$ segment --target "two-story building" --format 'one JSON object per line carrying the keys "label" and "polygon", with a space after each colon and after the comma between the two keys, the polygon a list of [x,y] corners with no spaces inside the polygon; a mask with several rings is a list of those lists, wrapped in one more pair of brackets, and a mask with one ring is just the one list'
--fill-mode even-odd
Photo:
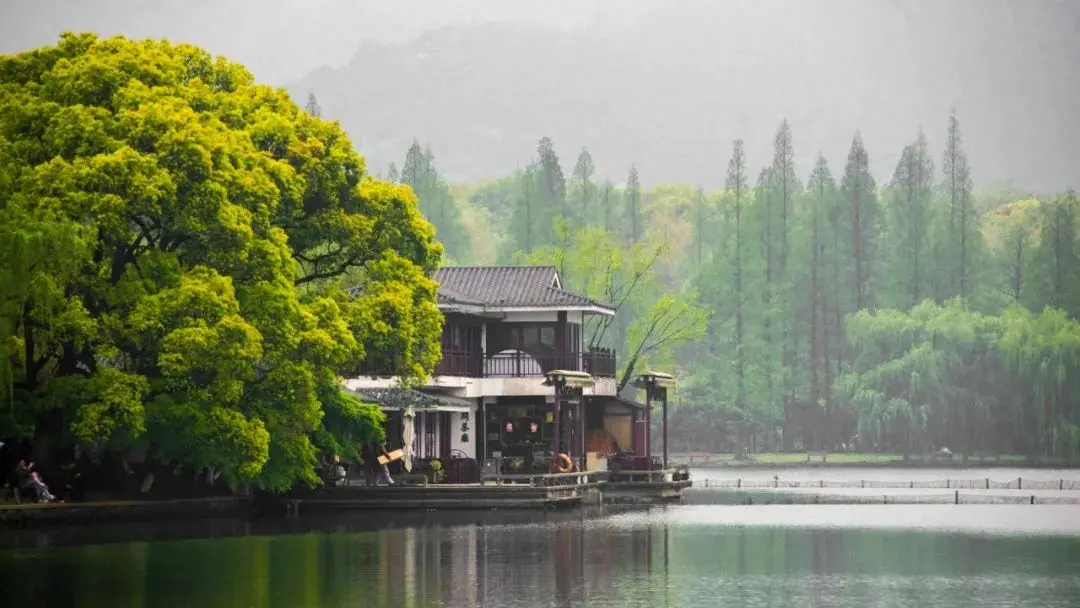
{"label": "two-story building", "polygon": [[[613,306],[563,289],[557,270],[552,266],[504,267],[449,267],[438,270],[434,278],[439,282],[438,304],[446,319],[442,339],[442,359],[425,386],[408,391],[398,388],[396,378],[373,374],[347,380],[346,388],[363,397],[380,402],[390,414],[388,433],[391,445],[400,444],[400,427],[393,414],[407,403],[416,411],[414,453],[417,458],[467,457],[482,462],[499,452],[503,457],[533,460],[550,451],[556,432],[560,433],[560,449],[579,459],[584,451],[642,450],[645,442],[645,417],[639,405],[616,397],[616,353],[610,349],[591,347],[586,332],[590,315],[615,315]],[[546,374],[554,370],[574,372],[586,379],[579,404],[560,408]]]}

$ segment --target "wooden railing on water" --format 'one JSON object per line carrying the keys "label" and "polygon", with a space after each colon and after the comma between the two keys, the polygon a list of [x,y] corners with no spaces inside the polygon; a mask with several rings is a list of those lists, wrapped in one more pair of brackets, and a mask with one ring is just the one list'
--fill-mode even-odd
{"label": "wooden railing on water", "polygon": [[482,475],[481,480],[482,485],[506,488],[511,487],[518,487],[532,489],[543,489],[548,500],[557,501],[582,500],[585,490],[603,486],[607,479],[608,471],[585,471],[583,472],[553,473],[519,474],[488,474]]}
{"label": "wooden railing on water", "polygon": [[610,482],[615,483],[652,484],[678,484],[687,486],[691,485],[688,473],[683,467],[673,469],[641,470],[620,470],[611,474]]}
{"label": "wooden railing on water", "polygon": [[586,471],[582,472],[552,473],[500,474],[485,474],[481,476],[481,483],[486,484],[493,481],[495,485],[525,485],[531,487],[555,487],[572,486],[576,487],[594,485],[607,480],[609,473],[605,471]]}
{"label": "wooden railing on water", "polygon": [[1041,480],[1018,478],[1007,480],[994,480],[989,478],[969,479],[944,479],[915,481],[849,480],[785,480],[778,477],[773,479],[702,479],[695,482],[695,487],[725,489],[837,488],[852,489],[936,489],[997,490],[1043,490],[1080,491],[1080,479],[1051,479]]}

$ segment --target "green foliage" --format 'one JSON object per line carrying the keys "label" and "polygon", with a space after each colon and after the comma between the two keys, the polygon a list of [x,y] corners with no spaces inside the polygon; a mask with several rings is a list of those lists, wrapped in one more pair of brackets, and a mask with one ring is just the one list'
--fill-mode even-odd
{"label": "green foliage", "polygon": [[551,245],[536,250],[521,260],[529,264],[551,264],[561,269],[563,285],[567,288],[613,306],[616,310],[615,317],[595,315],[587,317],[583,333],[587,346],[618,347],[620,366],[618,385],[620,390],[631,382],[638,373],[649,367],[655,368],[672,364],[676,348],[702,335],[707,315],[697,304],[696,294],[690,289],[674,292],[663,290],[657,283],[656,269],[668,244],[639,242],[629,246],[617,242],[613,235],[599,228],[586,228],[566,237],[567,247]]}
{"label": "green foliage", "polygon": [[102,449],[124,449],[138,442],[160,460],[210,469],[232,483],[251,481],[280,490],[299,480],[314,484],[318,449],[347,447],[379,433],[380,412],[341,394],[339,378],[367,357],[389,356],[405,378],[424,376],[438,360],[441,323],[430,273],[439,265],[441,251],[409,188],[373,181],[340,128],[298,108],[283,92],[257,85],[243,68],[188,45],[66,34],[56,46],[0,58],[0,328],[3,332],[4,430],[45,435],[70,431],[78,442]]}
{"label": "green foliage", "polygon": [[[620,362],[631,369],[636,346],[656,318],[680,317],[666,308],[688,295],[706,320],[696,338],[681,340],[673,353],[648,350],[649,365],[670,364],[680,371],[679,393],[672,411],[673,433],[692,443],[730,451],[766,447],[835,449],[857,436],[867,449],[875,442],[910,451],[946,444],[961,449],[1017,449],[1039,455],[1062,452],[1078,435],[1074,412],[1055,417],[1043,427],[1033,402],[1043,398],[1024,392],[1036,379],[1008,367],[1000,346],[988,349],[1008,307],[1042,311],[1049,305],[1074,320],[1080,312],[1079,203],[1072,193],[1039,201],[1021,193],[995,191],[976,199],[957,119],[949,119],[945,155],[938,171],[921,132],[904,149],[890,179],[879,189],[869,170],[869,153],[856,133],[842,173],[834,176],[824,158],[818,158],[804,189],[795,170],[791,128],[782,123],[776,134],[772,162],[762,170],[747,167],[740,141],[735,144],[723,192],[708,192],[687,184],[642,184],[634,178],[622,189],[595,171],[592,156],[580,155],[565,200],[589,206],[588,214],[558,213],[544,206],[539,162],[519,173],[479,185],[468,194],[468,205],[481,218],[472,241],[499,250],[489,260],[556,264],[568,286],[619,306],[615,319],[592,320],[586,340],[620,349]],[[911,335],[889,341],[860,327],[906,318]]]}
{"label": "green foliage", "polygon": [[[461,212],[452,195],[449,184],[440,176],[436,168],[434,154],[430,146],[422,150],[418,141],[414,140],[407,152],[400,178],[400,182],[410,187],[417,196],[422,214],[435,226],[438,239],[443,244],[447,253],[460,263],[467,262],[471,257],[471,249],[462,222]],[[396,181],[396,167],[392,167],[391,181]]]}
{"label": "green foliage", "polygon": [[909,452],[958,440],[965,455],[977,450],[1010,449],[1033,456],[1078,456],[1080,450],[1071,431],[1080,415],[1069,399],[1076,389],[1076,376],[1080,368],[1080,324],[1057,309],[1049,308],[1037,316],[1022,308],[1012,306],[999,317],[969,311],[960,299],[955,299],[943,306],[926,301],[907,312],[884,310],[873,314],[863,310],[848,319],[848,337],[856,351],[855,368],[837,381],[843,396],[858,415],[859,441],[892,443]]}

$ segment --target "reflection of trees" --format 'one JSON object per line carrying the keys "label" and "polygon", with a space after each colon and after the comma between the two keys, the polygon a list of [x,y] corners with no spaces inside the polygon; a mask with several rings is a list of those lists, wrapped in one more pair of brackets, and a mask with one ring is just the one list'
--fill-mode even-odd
{"label": "reflection of trees", "polygon": [[[1080,551],[1074,538],[994,537],[893,531],[784,529],[780,528],[729,528],[722,532],[696,533],[691,528],[679,530],[672,542],[671,570],[680,574],[803,575],[829,575],[833,574],[923,576],[965,576],[977,572],[982,575],[998,573],[1044,575],[1074,574]],[[1039,559],[1022,559],[1037,555]]]}
{"label": "reflection of trees", "polygon": [[[613,605],[681,606],[701,603],[701,582],[776,605],[791,605],[836,594],[835,577],[954,580],[1030,577],[1076,577],[1080,546],[1071,538],[1000,538],[884,531],[733,528],[688,525],[669,528],[662,523],[619,525],[566,519],[522,526],[465,522],[449,527],[430,522],[426,526],[331,534],[319,533],[118,544],[0,552],[0,588],[6,591],[3,605],[182,606],[345,606],[424,608],[428,606],[587,605],[600,598]],[[882,593],[871,585],[860,585],[855,594]]]}

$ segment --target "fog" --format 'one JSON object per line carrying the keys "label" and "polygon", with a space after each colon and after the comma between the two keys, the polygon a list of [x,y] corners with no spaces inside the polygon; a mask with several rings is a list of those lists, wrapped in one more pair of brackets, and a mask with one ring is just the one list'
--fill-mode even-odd
{"label": "fog", "polygon": [[191,42],[245,64],[262,82],[287,87],[301,102],[309,91],[318,95],[325,118],[340,120],[376,173],[401,160],[412,137],[432,144],[446,177],[460,181],[495,177],[528,162],[540,137],[551,136],[563,157],[589,146],[601,173],[623,180],[630,163],[638,164],[645,182],[674,181],[719,185],[732,138],[743,137],[752,168],[770,161],[773,134],[783,117],[791,122],[800,174],[805,177],[819,151],[835,165],[842,163],[856,128],[861,130],[877,180],[887,180],[905,143],[923,128],[937,157],[941,153],[948,113],[957,110],[977,187],[1008,185],[1050,193],[1074,184],[1080,160],[1080,98],[1075,91],[1080,75],[1080,4],[1061,0],[852,1],[848,0],[698,2],[530,1],[501,2],[421,0],[377,3],[340,0],[194,0],[190,2],[5,0],[0,52],[9,53],[52,43],[62,30],[81,30]]}

